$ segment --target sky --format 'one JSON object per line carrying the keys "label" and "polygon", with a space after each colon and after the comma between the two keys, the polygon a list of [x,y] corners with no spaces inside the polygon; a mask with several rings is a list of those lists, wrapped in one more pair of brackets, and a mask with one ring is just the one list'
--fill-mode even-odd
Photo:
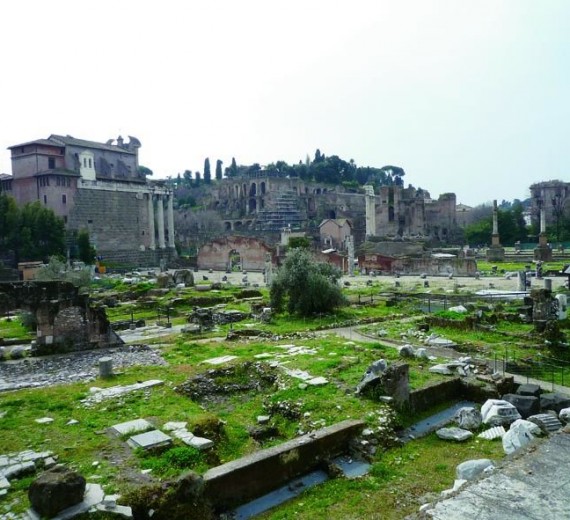
{"label": "sky", "polygon": [[3,72],[0,82],[0,173],[11,173],[9,146],[56,134],[103,142],[115,137],[133,135],[141,141],[140,163],[152,169],[157,179],[188,171],[203,171],[204,159],[209,157],[213,169],[218,158],[228,167],[233,156],[239,164],[303,161],[317,149],[363,166],[398,165],[406,170],[405,183],[426,189],[435,199],[442,193],[455,192],[458,202],[470,205],[528,197],[531,183],[555,179],[570,181],[570,0],[350,0],[279,0],[139,1],[123,0],[29,0],[25,2],[3,2],[0,8],[0,53]]}

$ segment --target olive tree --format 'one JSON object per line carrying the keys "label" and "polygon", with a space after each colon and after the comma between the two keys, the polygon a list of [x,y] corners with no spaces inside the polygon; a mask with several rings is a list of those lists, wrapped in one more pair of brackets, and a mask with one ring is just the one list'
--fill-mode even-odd
{"label": "olive tree", "polygon": [[271,307],[278,311],[286,309],[290,314],[306,316],[330,312],[346,304],[346,301],[339,285],[341,274],[339,269],[329,264],[316,262],[308,250],[301,248],[294,248],[289,251],[282,267],[278,270],[270,288]]}

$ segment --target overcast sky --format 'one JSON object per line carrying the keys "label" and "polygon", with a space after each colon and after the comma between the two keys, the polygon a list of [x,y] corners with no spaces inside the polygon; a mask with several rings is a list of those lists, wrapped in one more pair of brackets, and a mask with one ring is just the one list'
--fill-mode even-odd
{"label": "overcast sky", "polygon": [[58,133],[96,141],[131,135],[141,139],[140,162],[161,178],[189,169],[202,171],[205,158],[224,160],[224,168],[234,156],[239,164],[270,163],[281,159],[294,164],[316,150],[367,166],[399,165],[406,170],[405,182],[428,190],[434,198],[445,192],[456,192],[458,202],[474,205],[496,199],[526,198],[531,183],[551,179],[570,180],[570,0],[326,1],[211,0],[198,2],[104,0],[90,1],[5,1],[0,8],[0,44],[3,72],[0,89],[0,172],[11,173],[8,146]]}

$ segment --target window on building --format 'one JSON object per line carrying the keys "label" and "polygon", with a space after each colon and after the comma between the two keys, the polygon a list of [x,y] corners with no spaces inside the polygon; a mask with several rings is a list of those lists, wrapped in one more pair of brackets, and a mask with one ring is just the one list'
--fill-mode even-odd
{"label": "window on building", "polygon": [[44,197],[44,204],[48,205],[47,204],[47,195],[44,195],[43,199]]}
{"label": "window on building", "polygon": [[88,224],[92,224],[93,222],[93,220],[92,219],[88,219],[87,222]]}
{"label": "window on building", "polygon": [[48,157],[48,168],[50,169],[54,169],[55,167],[55,159],[50,157],[49,159]]}
{"label": "window on building", "polygon": [[67,216],[63,216],[64,223],[67,224],[68,221],[68,217]]}
{"label": "window on building", "polygon": [[62,203],[65,204],[66,204],[67,201],[66,194],[62,194]]}
{"label": "window on building", "polygon": [[92,168],[92,160],[90,157],[88,160],[89,168]]}

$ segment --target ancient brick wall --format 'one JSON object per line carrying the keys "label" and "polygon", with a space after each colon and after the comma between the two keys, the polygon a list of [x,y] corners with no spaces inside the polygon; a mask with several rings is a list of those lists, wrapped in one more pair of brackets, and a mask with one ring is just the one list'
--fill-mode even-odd
{"label": "ancient brick wall", "polygon": [[240,254],[242,270],[255,271],[262,271],[265,267],[265,262],[266,254],[272,252],[270,247],[260,240],[252,237],[240,237],[232,236],[214,240],[207,244],[201,247],[198,253],[198,267],[202,269],[207,269],[224,270],[228,268],[231,252],[235,251]]}
{"label": "ancient brick wall", "polygon": [[74,206],[68,217],[68,229],[88,229],[91,240],[96,246],[98,253],[102,251],[135,251],[140,249],[142,245],[147,246],[149,242],[148,229],[148,200],[134,192],[111,191],[80,188],[76,193]]}

